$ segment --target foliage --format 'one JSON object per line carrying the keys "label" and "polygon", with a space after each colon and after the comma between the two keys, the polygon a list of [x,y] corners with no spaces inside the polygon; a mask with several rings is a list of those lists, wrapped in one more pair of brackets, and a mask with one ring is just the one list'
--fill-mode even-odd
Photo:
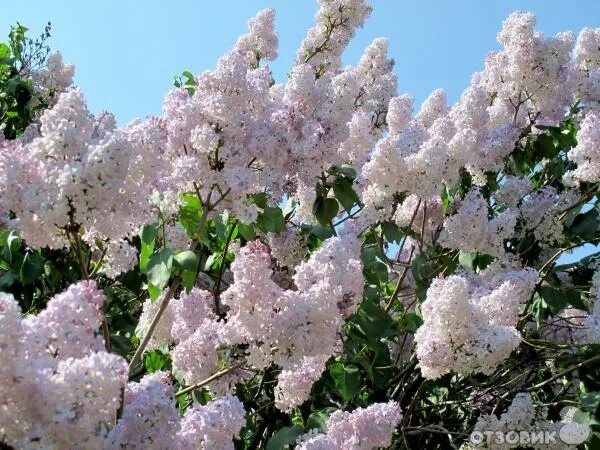
{"label": "foliage", "polygon": [[26,33],[29,29],[18,23],[11,28],[7,43],[0,43],[0,127],[7,139],[14,139],[22,134],[35,116],[47,106],[44,100],[36,92],[31,79],[31,72],[43,66],[49,53],[49,48],[46,42],[50,35],[50,22],[45,28],[44,32],[36,39],[29,38]]}

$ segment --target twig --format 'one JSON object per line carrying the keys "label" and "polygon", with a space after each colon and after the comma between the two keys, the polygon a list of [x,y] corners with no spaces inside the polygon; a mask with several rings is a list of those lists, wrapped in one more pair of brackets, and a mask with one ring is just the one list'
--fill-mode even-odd
{"label": "twig", "polygon": [[558,373],[546,380],[542,382],[527,389],[527,391],[532,391],[540,388],[551,383],[556,380],[584,366],[600,361],[600,354],[572,366]]}
{"label": "twig", "polygon": [[[159,321],[176,291],[179,287],[182,281],[180,277],[176,277],[171,283],[167,292],[162,300],[158,310],[153,318],[148,330],[137,349],[129,365],[129,372],[131,376],[134,369],[140,361],[145,350]],[[201,235],[206,224],[208,215],[214,205],[210,204],[211,189],[208,195],[207,202],[205,203],[206,209],[203,213],[200,221],[198,235]],[[198,243],[195,239],[190,246],[190,250],[194,251]],[[199,200],[202,202],[201,197]]]}
{"label": "twig", "polygon": [[[407,274],[410,267],[408,264],[403,270],[398,282],[390,298],[385,310],[387,312],[389,312],[398,294],[402,284]],[[410,264],[415,249],[414,245],[411,249],[408,261]]]}
{"label": "twig", "polygon": [[202,381],[198,383],[192,385],[179,391],[174,395],[177,397],[181,396],[200,388],[217,379],[241,367],[246,363],[244,361],[214,374]]}
{"label": "twig", "polygon": [[182,280],[178,277],[172,280],[172,281],[166,294],[163,298],[159,307],[159,308],[153,318],[149,327],[129,364],[129,374],[131,375],[133,371],[139,362],[151,338],[156,327],[168,305],[171,299],[174,295]]}
{"label": "twig", "polygon": [[218,277],[215,284],[214,292],[215,302],[216,314],[220,316],[221,314],[220,294],[220,290],[222,279],[226,264],[228,250],[231,240],[234,231],[237,224],[237,219],[231,225],[230,230],[226,239],[226,243],[224,249],[222,253],[222,259],[221,264],[219,270]]}

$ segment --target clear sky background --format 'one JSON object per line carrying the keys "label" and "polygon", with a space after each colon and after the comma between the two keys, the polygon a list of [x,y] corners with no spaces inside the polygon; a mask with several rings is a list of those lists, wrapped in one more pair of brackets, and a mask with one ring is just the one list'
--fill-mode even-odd
{"label": "clear sky background", "polygon": [[[52,24],[51,48],[61,51],[65,61],[76,65],[75,83],[83,89],[93,114],[106,109],[113,112],[121,125],[134,118],[160,113],[163,96],[172,86],[173,75],[188,70],[196,74],[214,67],[217,60],[246,30],[246,22],[261,9],[272,6],[277,12],[276,24],[280,38],[279,58],[271,66],[277,81],[283,81],[294,60],[297,47],[314,22],[313,18],[318,6],[315,0],[96,0],[18,0],[4,3],[0,8],[0,37],[6,36],[11,25],[18,21],[30,28],[32,34],[38,34],[49,20]],[[345,64],[355,64],[366,46],[376,37],[387,37],[390,41],[389,55],[395,59],[400,92],[414,95],[418,105],[432,90],[440,87],[446,89],[450,102],[454,101],[468,84],[472,73],[481,70],[485,54],[498,48],[496,36],[509,12],[520,9],[534,12],[537,17],[537,28],[548,35],[567,30],[577,32],[585,26],[600,27],[600,0],[371,0],[374,9],[364,28],[359,31],[344,56]]]}

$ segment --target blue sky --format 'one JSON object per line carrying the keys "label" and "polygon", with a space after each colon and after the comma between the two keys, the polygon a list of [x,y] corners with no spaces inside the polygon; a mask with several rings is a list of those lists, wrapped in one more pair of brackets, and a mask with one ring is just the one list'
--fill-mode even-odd
{"label": "blue sky", "polygon": [[[280,36],[280,57],[271,66],[278,81],[284,80],[295,56],[296,49],[313,21],[318,4],[311,0],[181,0],[170,2],[155,0],[111,0],[93,1],[71,0],[30,0],[4,2],[0,18],[0,36],[7,36],[10,25],[18,21],[27,26],[37,35],[48,20],[53,24],[51,47],[62,51],[65,61],[76,65],[75,83],[84,89],[91,112],[112,111],[120,123],[160,112],[163,96],[172,86],[172,76],[185,70],[197,73],[214,67],[216,61],[246,30],[246,21],[262,8],[271,7],[277,11],[276,25]],[[485,55],[498,47],[496,36],[505,17],[514,10],[528,10],[536,13],[538,29],[550,35],[567,29],[577,32],[585,26],[600,27],[600,0],[371,0],[374,10],[364,28],[360,30],[344,56],[345,64],[356,64],[364,48],[375,38],[383,36],[390,40],[389,55],[395,59],[400,92],[414,95],[417,103],[422,102],[432,90],[441,87],[447,90],[450,101],[454,101],[468,84],[472,73],[481,69]],[[586,249],[560,261],[568,261],[590,251]]]}
{"label": "blue sky", "polygon": [[[164,94],[171,87],[173,74],[186,70],[198,73],[213,67],[216,61],[246,29],[246,21],[262,8],[273,7],[277,12],[277,25],[280,35],[280,57],[272,66],[277,80],[284,80],[299,43],[312,23],[317,4],[314,0],[181,0],[170,2],[155,0],[138,1],[128,0],[83,1],[79,0],[30,0],[4,2],[0,16],[0,36],[6,36],[10,25],[19,20],[37,34],[48,20],[53,24],[51,48],[61,50],[66,61],[76,65],[76,83],[85,91],[92,113],[107,109],[116,114],[119,123],[159,112]],[[502,21],[511,11],[519,9],[534,11],[538,18],[538,28],[548,34],[566,30],[579,31],[583,26],[600,26],[600,0],[418,0],[372,0],[374,11],[364,28],[360,30],[345,55],[346,64],[355,64],[363,50],[375,37],[384,36],[390,38],[390,55],[395,59],[400,91],[413,94],[419,103],[435,88],[442,87],[447,90],[450,100],[456,99],[467,84],[473,72],[481,69],[484,55],[497,48],[496,37]]]}

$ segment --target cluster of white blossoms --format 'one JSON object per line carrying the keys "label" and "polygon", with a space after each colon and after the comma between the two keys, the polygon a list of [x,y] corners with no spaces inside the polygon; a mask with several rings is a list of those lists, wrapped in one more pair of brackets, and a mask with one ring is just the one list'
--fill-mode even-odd
{"label": "cluster of white blossoms", "polygon": [[596,110],[586,115],[581,122],[577,137],[577,144],[569,153],[569,159],[577,164],[577,168],[566,175],[568,181],[596,183],[600,181],[600,115]]}
{"label": "cluster of white blossoms", "polygon": [[421,373],[425,378],[434,379],[451,372],[456,372],[466,375],[474,373],[490,374],[519,345],[520,335],[516,328],[520,305],[530,298],[538,279],[537,271],[529,268],[501,273],[453,275],[448,277],[435,279],[427,291],[427,297],[421,308],[424,323],[417,331],[415,335],[417,357],[420,363]]}
{"label": "cluster of white blossoms", "polygon": [[394,431],[402,419],[402,413],[399,404],[393,400],[386,403],[375,403],[366,408],[358,408],[352,412],[336,411],[330,416],[327,422],[327,432],[322,434],[316,433],[310,433],[300,437],[300,443],[296,446],[296,450],[325,450],[342,449],[373,450],[381,447],[386,448],[391,445]]}
{"label": "cluster of white blossoms", "polygon": [[23,318],[17,302],[10,294],[0,294],[0,350],[3,360],[0,370],[0,434],[4,442],[16,448],[76,448],[99,449],[114,420],[120,401],[121,390],[127,381],[127,363],[122,357],[105,352],[103,339],[99,332],[101,314],[100,310],[105,298],[93,281],[82,281],[50,300],[46,309],[36,316],[31,314]]}
{"label": "cluster of white blossoms", "polygon": [[384,129],[388,101],[396,92],[396,78],[392,72],[393,62],[386,57],[387,41],[379,38],[367,48],[358,65],[339,70],[339,59],[348,41],[370,12],[370,7],[361,0],[336,2],[322,1],[317,17],[317,26],[309,32],[300,49],[297,61],[286,84],[274,83],[269,67],[261,63],[276,58],[278,39],[273,27],[274,11],[262,10],[249,24],[250,31],[217,63],[216,69],[199,75],[193,95],[183,88],[169,92],[165,100],[161,122],[166,134],[166,155],[172,167],[158,185],[163,197],[177,200],[176,193],[196,187],[204,199],[211,195],[213,200],[227,193],[220,207],[231,210],[242,222],[252,222],[259,209],[248,201],[248,195],[267,190],[277,199],[284,191],[291,195],[296,195],[302,206],[311,210],[312,199],[301,194],[314,184],[314,177],[334,164],[349,163],[360,166],[367,160],[371,148]]}
{"label": "cluster of white blossoms", "polygon": [[543,33],[534,31],[536,18],[532,13],[514,12],[504,21],[502,30],[498,35],[498,41],[504,48],[500,51],[490,53],[486,58],[484,71],[477,76],[480,85],[493,96],[493,102],[490,108],[490,114],[493,123],[500,125],[509,121],[521,125],[527,124],[530,117],[537,116],[538,121],[554,124],[563,118],[565,110],[573,100],[573,75],[572,52],[574,44],[573,34],[569,32],[558,33],[555,37],[545,37]]}
{"label": "cluster of white blossoms", "polygon": [[510,208],[515,208],[524,197],[532,191],[533,187],[531,180],[527,177],[524,176],[518,177],[507,175],[502,181],[500,188],[494,194],[494,199],[497,201],[506,205]]}
{"label": "cluster of white blossoms", "polygon": [[[128,370],[126,361],[119,356],[105,351],[103,338],[99,332],[104,294],[98,290],[94,281],[82,281],[50,300],[46,308],[36,316],[30,315],[23,318],[17,302],[9,294],[0,294],[0,351],[4,359],[0,371],[0,434],[4,442],[17,448],[104,449],[122,449],[173,448],[185,450],[233,448],[232,440],[245,424],[245,411],[240,401],[229,394],[204,406],[198,405],[188,410],[183,418],[179,416],[174,397],[174,389],[167,374],[160,372],[145,376],[140,383],[127,383]],[[115,426],[115,416],[121,404],[121,392],[125,387],[125,398],[122,417]]]}
{"label": "cluster of white blossoms", "polygon": [[450,187],[459,180],[461,168],[469,169],[476,183],[485,183],[484,171],[499,169],[503,160],[513,149],[520,130],[508,123],[497,126],[491,125],[486,99],[488,94],[481,87],[472,85],[463,94],[457,103],[451,108],[447,106],[445,93],[440,90],[434,91],[423,104],[419,113],[413,118],[411,114],[412,98],[405,96],[394,98],[389,104],[389,114],[394,118],[389,124],[389,134],[377,143],[373,154],[362,170],[362,181],[365,185],[362,194],[362,199],[366,206],[366,211],[376,220],[380,218],[389,218],[395,196],[405,191],[423,200],[438,196],[445,185]]}
{"label": "cluster of white blossoms", "polygon": [[32,71],[31,76],[34,87],[45,103],[51,106],[55,104],[59,94],[63,92],[73,84],[73,78],[75,69],[73,65],[69,64],[64,64],[62,56],[58,51],[48,55],[45,67]]}
{"label": "cluster of white blossoms", "polygon": [[[319,379],[327,360],[341,349],[341,328],[344,318],[354,311],[362,296],[363,281],[362,264],[358,256],[360,245],[348,236],[330,239],[305,262],[296,267],[294,290],[282,289],[272,278],[272,263],[268,248],[259,241],[250,242],[242,248],[232,266],[234,282],[220,297],[221,307],[227,307],[226,321],[219,321],[214,309],[215,303],[212,293],[196,289],[170,304],[153,337],[151,348],[176,342],[172,354],[174,366],[188,385],[200,382],[218,371],[224,360],[232,365],[242,356],[234,354],[235,346],[248,345],[245,357],[248,365],[260,370],[273,362],[282,368],[275,402],[280,409],[287,410],[307,400],[312,385]],[[220,378],[209,385],[216,392],[226,391],[234,382],[249,375],[240,369]],[[147,324],[160,301],[146,307],[140,322]]]}
{"label": "cluster of white blossoms", "polygon": [[[507,410],[498,417],[493,414],[480,416],[474,428],[472,436],[480,432],[482,437],[464,448],[483,448],[497,450],[505,450],[513,448],[521,448],[526,444],[527,448],[543,450],[575,450],[577,446],[564,441],[560,438],[574,436],[573,442],[578,442],[589,433],[589,427],[572,422],[568,414],[563,418],[563,422],[555,422],[548,419],[548,408],[534,404],[530,394],[521,392],[516,394]],[[527,442],[522,442],[518,439],[512,440],[509,433],[519,435],[523,431],[529,439]],[[538,438],[532,439],[534,434],[538,434]],[[554,439],[547,439],[550,435]]]}
{"label": "cluster of white blossoms", "polygon": [[267,243],[269,247],[271,255],[276,261],[278,267],[294,268],[303,260],[306,254],[306,247],[305,239],[299,230],[289,229],[279,233],[269,233],[267,237]]}
{"label": "cluster of white blossoms", "polygon": [[210,450],[233,449],[233,439],[246,423],[244,407],[238,399],[230,394],[203,405],[198,404],[188,409],[182,418],[179,414],[174,397],[175,393],[168,372],[155,372],[142,378],[139,383],[128,383],[125,389],[123,411],[121,419],[108,435],[102,448],[107,450],[126,449],[134,450],[159,449],[193,450],[197,449]]}
{"label": "cluster of white blossoms", "polygon": [[546,186],[532,192],[523,199],[517,210],[524,222],[523,230],[528,230],[532,231],[540,246],[545,247],[551,246],[561,241],[564,235],[564,225],[562,220],[563,212],[569,209],[571,205],[577,202],[579,196],[575,191],[567,190],[559,194],[555,188],[551,186]]}
{"label": "cluster of white blossoms", "polygon": [[587,109],[597,110],[600,106],[600,29],[585,28],[581,30],[576,43],[573,54],[575,62],[575,74],[577,97],[584,104]]}
{"label": "cluster of white blossoms", "polygon": [[94,118],[87,109],[81,90],[74,89],[60,95],[57,104],[41,116],[40,135],[24,145],[17,141],[0,151],[0,185],[2,210],[12,212],[16,217],[8,222],[9,226],[18,229],[25,240],[32,246],[58,248],[69,245],[69,239],[79,239],[82,227],[91,244],[98,238],[108,244],[108,260],[123,259],[118,263],[112,263],[114,275],[117,267],[126,261],[121,257],[132,252],[122,248],[127,244],[123,239],[136,233],[142,224],[152,222],[154,209],[148,200],[153,188],[154,173],[160,165],[160,149],[155,138],[156,131],[147,123],[134,122],[123,128],[114,128],[114,118],[108,113]]}
{"label": "cluster of white blossoms", "polygon": [[[412,116],[412,98],[407,95],[391,98],[388,108],[389,134],[377,142],[374,153],[364,167],[361,181],[364,185],[362,199],[372,219],[389,218],[395,195],[404,192],[414,194],[423,200],[439,195],[444,185],[453,185],[458,179],[460,169],[465,168],[471,173],[475,184],[485,183],[485,171],[496,171],[502,167],[504,157],[513,151],[521,128],[530,122],[556,124],[576,101],[583,101],[589,111],[600,98],[600,90],[588,89],[584,95],[577,87],[574,79],[583,72],[587,85],[600,76],[600,59],[597,48],[600,35],[596,30],[588,29],[582,30],[575,50],[574,39],[570,33],[562,33],[553,38],[547,38],[532,29],[536,21],[531,13],[516,12],[512,14],[505,22],[498,39],[504,49],[488,56],[484,70],[474,76],[472,82],[455,105],[448,108],[444,91],[436,90],[424,103],[416,116]],[[573,172],[575,179],[586,180],[593,176],[595,164],[590,157],[595,150],[597,140],[594,113],[590,112],[590,118],[583,118],[583,125],[589,123],[583,135],[584,141],[574,154],[573,159],[580,167]]]}
{"label": "cluster of white blossoms", "polygon": [[461,201],[456,214],[445,218],[444,227],[440,236],[439,241],[443,246],[469,252],[475,251],[496,256],[502,256],[505,251],[503,244],[504,240],[512,236],[518,218],[510,209],[489,220],[488,204],[481,194],[477,189],[472,189],[466,194],[465,198]]}
{"label": "cluster of white blossoms", "polygon": [[409,227],[415,232],[420,233],[423,228],[424,238],[429,242],[434,242],[438,235],[438,231],[444,220],[444,212],[442,203],[440,197],[435,197],[425,200],[420,200],[415,194],[411,194],[399,205],[393,215],[392,220],[400,227]]}
{"label": "cluster of white blossoms", "polygon": [[[272,279],[273,267],[268,247],[259,241],[254,241],[241,248],[231,268],[235,282],[219,296],[220,314],[226,314],[226,321],[220,321],[213,293],[196,288],[169,303],[156,327],[146,349],[167,349],[173,344],[172,356],[173,366],[187,384],[199,383],[221,369],[224,362],[234,366],[242,355],[235,355],[235,346],[249,345],[245,358],[250,366],[260,369],[273,362],[282,368],[277,388],[277,406],[286,411],[308,399],[312,385],[320,378],[328,359],[341,349],[341,328],[344,319],[355,311],[362,297],[363,284],[362,265],[359,257],[360,243],[351,233],[328,240],[304,262],[296,266],[293,289],[283,289]],[[163,301],[162,297],[154,302],[148,299],[145,303],[138,327],[138,334],[143,337]],[[214,392],[225,393],[237,381],[247,376],[249,372],[238,369],[212,382],[209,386]]]}

